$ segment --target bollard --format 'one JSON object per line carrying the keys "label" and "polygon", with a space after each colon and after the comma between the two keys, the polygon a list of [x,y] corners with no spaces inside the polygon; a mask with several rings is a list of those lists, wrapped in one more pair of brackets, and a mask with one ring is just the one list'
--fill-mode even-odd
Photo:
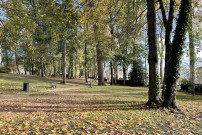
{"label": "bollard", "polygon": [[27,91],[25,92],[29,91],[29,83],[24,83],[23,86],[23,91]]}

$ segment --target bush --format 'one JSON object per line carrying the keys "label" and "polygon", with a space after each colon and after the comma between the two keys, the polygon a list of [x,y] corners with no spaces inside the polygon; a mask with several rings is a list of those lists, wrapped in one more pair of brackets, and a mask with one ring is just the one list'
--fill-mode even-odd
{"label": "bush", "polygon": [[1,67],[0,69],[0,73],[10,73],[11,71],[11,69],[7,67]]}
{"label": "bush", "polygon": [[129,76],[130,84],[134,84],[135,86],[144,84],[144,77],[143,68],[141,62],[134,61],[136,62],[133,63],[133,67],[132,70],[129,74]]}
{"label": "bush", "polygon": [[[189,80],[185,79],[183,79],[182,82],[181,86],[181,90],[184,90],[188,92],[192,92],[192,86],[189,82]],[[194,85],[195,87],[195,92],[202,93],[202,84],[196,84]]]}
{"label": "bush", "polygon": [[181,85],[181,90],[189,91],[189,87],[190,89],[189,84],[189,80],[185,79],[183,79]]}

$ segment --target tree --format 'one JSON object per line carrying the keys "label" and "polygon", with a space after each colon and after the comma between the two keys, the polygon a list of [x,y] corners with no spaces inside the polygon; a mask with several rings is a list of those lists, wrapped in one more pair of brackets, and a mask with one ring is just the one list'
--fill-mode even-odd
{"label": "tree", "polygon": [[150,106],[154,104],[158,104],[160,103],[159,86],[158,69],[158,57],[157,53],[156,36],[156,21],[155,4],[155,0],[147,0],[147,11],[148,29],[148,35],[149,53],[149,59],[148,57],[149,65],[149,99],[147,103],[148,106]]}
{"label": "tree", "polygon": [[129,75],[129,79],[132,85],[132,83],[135,85],[140,86],[144,84],[144,75],[143,71],[142,62],[140,61],[134,61],[133,64],[132,70]]}
{"label": "tree", "polygon": [[[193,9],[191,4],[191,13],[189,21],[189,30],[188,28],[189,36],[189,44],[190,60],[190,84],[192,88],[191,88],[193,92],[193,96],[195,96],[195,90],[194,86],[195,82],[195,49],[194,42],[193,27],[193,23],[192,25],[193,21],[192,23]],[[192,4],[192,0],[190,0],[191,2]]]}
{"label": "tree", "polygon": [[165,7],[164,9],[164,4],[162,0],[157,1],[159,2],[162,15],[162,18],[165,29],[165,45],[166,49],[165,56],[165,64],[164,77],[163,86],[162,97],[164,96],[166,85],[165,87],[167,78],[168,65],[170,58],[171,54],[170,56],[171,50],[171,33],[173,28],[174,12],[174,8],[175,4],[174,0],[170,0],[169,9],[168,18],[167,20],[166,14]]}
{"label": "tree", "polygon": [[168,64],[168,69],[166,83],[166,89],[162,106],[168,108],[173,107],[177,107],[176,100],[176,82],[178,78],[179,74],[179,69],[182,53],[183,55],[183,46],[186,32],[188,24],[189,17],[191,6],[191,0],[182,0],[181,3],[180,7],[179,16],[177,20],[177,24],[174,37],[172,44],[172,46],[169,63]]}

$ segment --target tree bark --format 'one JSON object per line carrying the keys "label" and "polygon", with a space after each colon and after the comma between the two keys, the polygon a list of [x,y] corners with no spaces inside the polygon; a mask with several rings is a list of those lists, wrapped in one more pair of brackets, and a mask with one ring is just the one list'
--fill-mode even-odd
{"label": "tree bark", "polygon": [[46,65],[44,61],[43,62],[43,68],[44,76],[48,75],[47,74]]}
{"label": "tree bark", "polygon": [[179,17],[177,20],[177,24],[173,41],[172,45],[172,49],[169,62],[168,65],[168,69],[166,83],[166,89],[164,97],[164,101],[162,105],[164,107],[168,108],[173,107],[177,107],[176,100],[176,84],[179,74],[179,69],[182,53],[183,55],[183,46],[185,38],[186,31],[188,23],[189,16],[191,5],[191,1],[189,0],[182,0],[181,3],[180,8]]}
{"label": "tree bark", "polygon": [[44,74],[44,68],[42,55],[40,59],[41,65],[41,77],[42,77],[46,76]]}
{"label": "tree bark", "polygon": [[174,11],[174,0],[170,0],[169,11],[169,15],[168,19],[166,19],[166,15],[164,7],[163,2],[162,0],[159,0],[160,8],[162,13],[163,21],[165,29],[165,45],[166,49],[165,56],[165,62],[164,77],[162,94],[164,97],[165,92],[166,84],[167,77],[168,65],[170,59],[171,47],[172,47],[171,44],[171,35],[173,27]]}
{"label": "tree bark", "polygon": [[72,53],[74,52],[71,52],[69,56],[69,60],[70,58],[69,63],[69,78],[72,79],[74,78],[73,69],[73,54]]}
{"label": "tree bark", "polygon": [[156,21],[155,4],[155,0],[147,0],[147,11],[148,29],[148,35],[149,53],[149,98],[147,104],[148,106],[152,106],[154,104],[158,104],[160,103],[159,86],[158,66],[158,56],[157,52],[156,37]]}
{"label": "tree bark", "polygon": [[96,47],[97,51],[97,57],[98,71],[98,84],[99,86],[104,85],[104,74],[103,76],[104,68],[103,70],[104,64],[101,58],[102,54],[102,52],[100,47],[100,43],[98,40],[98,43]]}
{"label": "tree bark", "polygon": [[101,45],[99,40],[97,36],[98,36],[98,27],[95,23],[94,25],[94,29],[95,37],[95,41],[97,41],[96,49],[97,55],[97,60],[98,74],[98,86],[100,86],[104,85],[104,73],[103,75],[104,72],[104,68],[103,70],[104,66],[104,63],[102,59],[102,54]]}

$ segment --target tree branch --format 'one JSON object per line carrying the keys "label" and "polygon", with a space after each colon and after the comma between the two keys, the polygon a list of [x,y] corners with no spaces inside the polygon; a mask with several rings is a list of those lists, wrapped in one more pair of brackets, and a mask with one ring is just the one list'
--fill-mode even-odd
{"label": "tree branch", "polygon": [[[163,1],[162,0],[158,0],[158,1],[160,5],[160,7],[163,19],[164,26],[166,27],[167,23],[166,15],[165,10],[163,3]],[[171,1],[172,1],[173,0],[171,0]]]}
{"label": "tree branch", "polygon": [[170,4],[169,13],[168,23],[172,25],[174,16],[174,0],[170,0]]}

